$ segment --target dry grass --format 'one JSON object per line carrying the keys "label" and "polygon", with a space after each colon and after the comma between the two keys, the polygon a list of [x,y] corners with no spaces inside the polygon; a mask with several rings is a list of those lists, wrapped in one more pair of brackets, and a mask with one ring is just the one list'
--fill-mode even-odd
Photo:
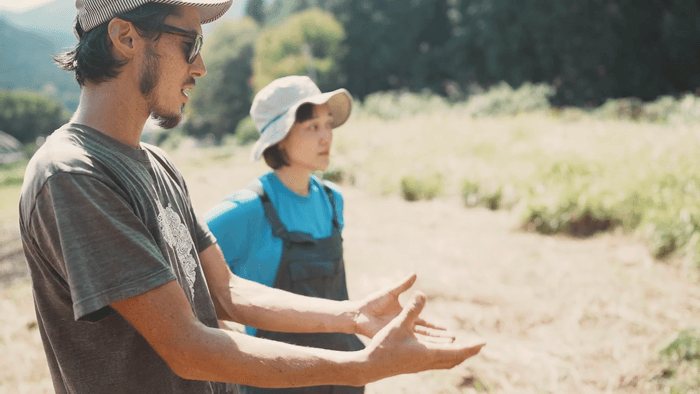
{"label": "dry grass", "polygon": [[[629,385],[632,381],[647,382],[659,363],[659,353],[683,328],[700,327],[700,288],[682,267],[654,262],[642,241],[630,235],[610,233],[583,240],[559,236],[549,237],[518,231],[517,213],[464,208],[458,196],[458,181],[466,172],[486,179],[504,174],[522,174],[522,179],[535,170],[536,162],[528,166],[524,158],[537,158],[537,150],[558,152],[564,157],[572,155],[613,156],[622,144],[632,150],[676,146],[681,136],[671,135],[659,142],[652,138],[667,129],[621,122],[605,124],[587,120],[572,124],[537,115],[503,120],[474,120],[453,113],[389,122],[357,118],[336,133],[333,164],[354,171],[357,187],[343,186],[346,203],[345,248],[351,297],[356,298],[391,283],[411,271],[419,273],[418,287],[430,297],[424,314],[467,337],[478,336],[488,343],[479,356],[450,371],[438,371],[396,377],[368,385],[367,394],[428,393],[432,394],[485,392],[498,393],[637,393],[641,386]],[[0,393],[50,393],[50,383],[34,322],[30,291],[25,279],[3,289],[0,303],[1,327]],[[184,147],[171,154],[184,173],[196,210],[202,215],[223,197],[265,171],[264,165],[247,163],[247,151],[231,147],[200,150]],[[396,192],[402,175],[439,170],[446,178],[446,194],[435,201],[412,203],[401,200]],[[501,168],[498,173],[486,163],[485,156]],[[652,385],[647,392],[666,392]]]}

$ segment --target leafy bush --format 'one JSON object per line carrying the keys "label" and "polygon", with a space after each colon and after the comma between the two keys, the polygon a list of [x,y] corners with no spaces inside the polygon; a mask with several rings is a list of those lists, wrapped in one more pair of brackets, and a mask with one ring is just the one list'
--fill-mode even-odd
{"label": "leafy bush", "polygon": [[700,388],[700,379],[698,379],[698,373],[700,373],[700,329],[694,328],[690,328],[681,331],[673,341],[665,348],[661,352],[660,373],[654,379],[659,387],[666,389],[659,392],[682,393],[697,392]]}
{"label": "leafy bush", "polygon": [[249,116],[241,121],[238,125],[234,134],[237,141],[239,145],[247,145],[252,143],[256,141],[259,137],[259,133],[251,117]]}
{"label": "leafy bush", "polygon": [[400,184],[403,197],[406,201],[417,201],[421,199],[422,193],[422,186],[419,180],[412,176],[406,176],[401,179]]}
{"label": "leafy bush", "polygon": [[528,82],[525,83],[515,90],[505,82],[501,82],[484,93],[473,95],[466,103],[465,111],[475,117],[491,116],[516,115],[522,113],[538,111],[548,111],[551,107],[549,99],[555,92],[554,88],[545,84],[532,84]]}
{"label": "leafy bush", "polygon": [[497,210],[503,207],[504,199],[504,190],[502,186],[483,187],[478,184],[467,179],[462,181],[461,194],[465,207],[470,207],[483,206],[491,210]]}
{"label": "leafy bush", "polygon": [[461,192],[463,201],[466,207],[474,207],[478,206],[480,201],[479,190],[479,185],[476,183],[465,179],[462,184]]}
{"label": "leafy bush", "polygon": [[47,96],[30,92],[0,90],[0,130],[4,131],[23,143],[34,142],[37,137],[48,135],[68,121],[69,116],[63,105]]}
{"label": "leafy bush", "polygon": [[380,118],[386,120],[393,120],[422,113],[431,113],[448,110],[451,107],[447,100],[437,95],[426,92],[421,94],[406,92],[408,91],[388,91],[386,92],[379,92],[368,95],[361,106],[355,110],[363,115]]}
{"label": "leafy bush", "polygon": [[319,177],[322,179],[330,181],[334,183],[340,184],[346,182],[352,185],[355,182],[354,175],[343,169],[338,167],[330,167],[324,171],[320,172]]}
{"label": "leafy bush", "polygon": [[442,192],[443,184],[442,175],[438,173],[433,174],[433,175],[420,178],[413,176],[405,176],[401,178],[400,185],[403,198],[407,201],[417,201],[422,199],[431,200],[438,196]]}
{"label": "leafy bush", "polygon": [[616,216],[614,211],[599,204],[591,203],[581,203],[575,195],[570,195],[568,199],[556,200],[550,204],[546,204],[530,201],[526,206],[522,220],[525,228],[547,235],[562,233],[580,237],[587,237],[602,231],[606,231],[619,225],[620,221]]}
{"label": "leafy bush", "polygon": [[629,99],[608,99],[604,104],[594,111],[594,114],[603,119],[628,120],[641,120],[643,113],[643,105],[642,101],[636,98]]}
{"label": "leafy bush", "polygon": [[248,114],[252,101],[253,91],[250,84],[254,54],[254,44],[259,34],[259,28],[256,22],[248,17],[234,22],[224,22],[217,24],[210,39],[205,40],[202,56],[206,59],[208,71],[206,77],[197,82],[197,88],[191,92],[191,105],[187,107],[188,117],[183,129],[190,135],[200,139],[212,135],[216,143],[220,143],[225,135],[234,133],[238,125]]}
{"label": "leafy bush", "polygon": [[687,94],[679,99],[669,96],[662,96],[651,102],[645,103],[636,98],[614,99],[609,99],[601,106],[592,111],[592,115],[600,119],[607,120],[629,120],[663,124],[670,123],[696,124],[700,119],[700,99],[692,94]]}
{"label": "leafy bush", "polygon": [[345,77],[342,71],[340,63],[346,52],[346,48],[343,42],[345,35],[343,27],[332,14],[314,8],[293,15],[281,24],[267,29],[262,33],[256,42],[255,47],[254,75],[253,82],[255,89],[259,90],[277,78],[290,75],[309,75],[317,84],[322,91],[327,91],[341,87],[345,84]]}

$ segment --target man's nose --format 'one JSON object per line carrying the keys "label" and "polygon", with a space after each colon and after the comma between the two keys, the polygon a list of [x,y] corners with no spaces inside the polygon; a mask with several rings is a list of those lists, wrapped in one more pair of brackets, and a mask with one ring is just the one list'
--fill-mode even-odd
{"label": "man's nose", "polygon": [[191,65],[191,74],[196,78],[200,78],[206,75],[207,71],[206,67],[203,60],[201,53],[199,53],[195,59],[195,60]]}

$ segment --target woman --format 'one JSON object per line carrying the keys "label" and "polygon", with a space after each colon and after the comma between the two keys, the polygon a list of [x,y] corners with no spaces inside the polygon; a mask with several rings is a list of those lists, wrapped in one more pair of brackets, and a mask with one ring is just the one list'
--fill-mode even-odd
{"label": "woman", "polygon": [[[352,102],[350,94],[344,89],[322,94],[312,80],[303,76],[290,76],[273,81],[255,96],[250,113],[261,136],[251,150],[254,162],[262,156],[272,171],[251,182],[248,187],[229,196],[206,216],[207,222],[223,251],[228,265],[236,275],[270,286],[304,295],[339,300],[348,300],[342,247],[343,197],[332,183],[319,180],[311,172],[328,168],[333,129],[345,123],[350,114]],[[304,334],[272,332],[245,327],[248,334],[299,345],[349,351],[363,349],[362,343],[355,335],[341,334]],[[266,389],[251,387],[241,387],[241,393],[319,393],[347,394],[364,393],[364,387],[319,386],[288,389]]]}

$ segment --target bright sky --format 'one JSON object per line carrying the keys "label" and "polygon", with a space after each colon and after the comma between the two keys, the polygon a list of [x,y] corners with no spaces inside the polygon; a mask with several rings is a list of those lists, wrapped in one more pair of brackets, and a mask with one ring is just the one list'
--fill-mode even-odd
{"label": "bright sky", "polygon": [[[50,3],[55,0],[0,0],[0,10],[6,10],[14,12],[20,12],[35,8],[45,4]],[[67,1],[63,0],[61,1]]]}

